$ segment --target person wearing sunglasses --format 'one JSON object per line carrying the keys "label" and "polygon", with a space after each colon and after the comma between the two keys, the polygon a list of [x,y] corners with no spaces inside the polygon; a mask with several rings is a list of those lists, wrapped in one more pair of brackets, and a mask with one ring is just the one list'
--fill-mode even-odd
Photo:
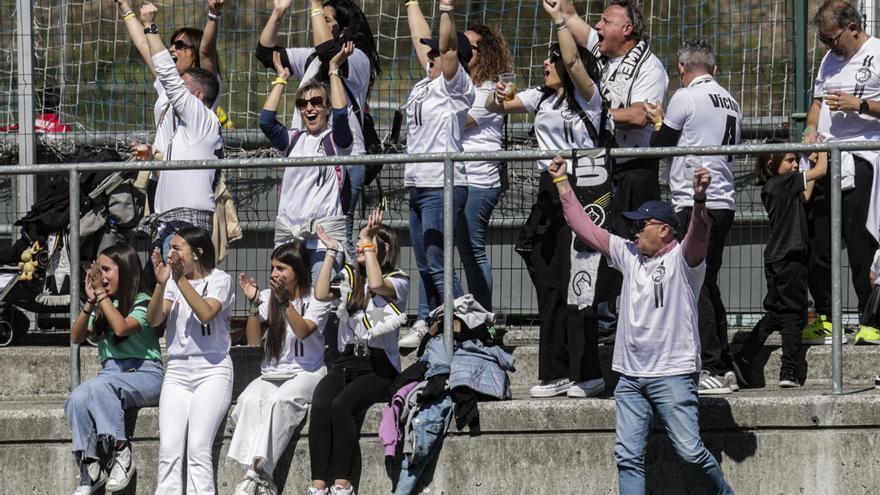
{"label": "person wearing sunglasses", "polygon": [[[812,21],[818,39],[827,49],[818,70],[814,88],[814,98],[807,116],[803,142],[812,143],[823,141],[872,141],[880,138],[880,41],[863,30],[863,18],[855,6],[839,0],[823,2]],[[858,299],[858,311],[862,312],[872,290],[869,274],[873,254],[877,249],[880,236],[880,198],[874,183],[880,167],[880,152],[872,151],[841,152],[841,173],[843,234],[850,264],[852,284]],[[810,258],[808,263],[810,291],[819,317],[816,324],[805,327],[803,335],[804,341],[815,343],[831,343],[830,312],[831,308],[830,190],[831,185],[826,175],[826,181],[819,181],[809,207],[812,226]],[[861,324],[854,343],[880,345],[880,329]]]}
{"label": "person wearing sunglasses", "polygon": [[[346,42],[329,62],[330,88],[314,79],[298,87],[295,99],[296,111],[302,126],[288,129],[276,119],[277,109],[292,71],[283,64],[280,52],[272,54],[277,75],[260,116],[260,127],[271,143],[283,156],[295,157],[351,155],[354,140],[349,122],[349,101],[342,82],[340,68],[356,50],[353,42]],[[341,179],[343,172],[339,166],[286,167],[282,180],[275,234],[275,246],[294,241],[304,242],[311,257],[312,280],[316,280],[327,248],[317,237],[317,227],[322,226],[324,230],[341,239],[345,234],[345,217],[341,199],[345,193]],[[342,252],[336,251],[337,261],[342,261]]]}
{"label": "person wearing sunglasses", "polygon": [[[541,322],[540,328],[538,384],[529,390],[531,397],[549,397],[565,394],[573,398],[592,397],[604,392],[605,386],[598,360],[598,332],[594,309],[590,305],[584,313],[573,313],[568,304],[568,292],[571,268],[570,262],[572,233],[558,213],[558,195],[547,170],[551,159],[536,161],[540,178],[537,200],[520,235],[516,250],[522,254],[536,291]],[[584,48],[576,44],[565,22],[558,1],[544,0],[544,7],[556,26],[558,43],[551,46],[548,57],[544,62],[544,85],[520,91],[511,99],[507,99],[505,84],[498,83],[495,91],[486,102],[486,108],[497,113],[530,113],[534,115],[534,132],[541,150],[576,149],[590,149],[599,146],[596,137],[603,124],[602,98],[596,83],[600,76],[594,57]]]}
{"label": "person wearing sunglasses", "polygon": [[697,167],[692,178],[693,213],[683,240],[678,242],[679,216],[670,204],[657,200],[647,201],[636,210],[623,213],[633,224],[634,240],[627,240],[595,225],[576,197],[568,179],[566,160],[557,155],[548,166],[548,174],[552,177],[561,200],[564,218],[579,239],[603,254],[611,266],[623,275],[619,321],[611,368],[621,375],[614,393],[616,405],[616,440],[613,454],[618,469],[619,491],[623,494],[645,493],[645,451],[655,415],[662,421],[678,455],[699,473],[695,480],[708,493],[728,495],[733,494],[716,459],[705,447],[700,437],[698,387],[701,365],[698,323],[698,298],[706,271],[706,258],[711,227],[707,207],[707,191],[715,178],[708,168]]}
{"label": "person wearing sunglasses", "polygon": [[[290,9],[293,0],[272,0],[272,12],[260,35],[256,52],[257,59],[268,69],[274,68],[273,53],[279,53],[283,64],[299,82],[300,87],[314,80],[327,85],[331,83],[329,73],[329,62],[339,51],[343,43],[352,41],[356,49],[338,70],[350,103],[348,119],[354,139],[352,155],[360,155],[367,153],[369,148],[380,143],[365,140],[365,136],[377,137],[372,127],[372,118],[368,116],[367,100],[374,82],[381,73],[380,60],[371,28],[363,11],[355,0],[311,0],[307,2],[312,34],[313,47],[285,48],[277,45],[277,34],[285,13]],[[343,207],[346,217],[346,246],[351,250],[355,210],[364,186],[365,168],[362,164],[345,167],[346,201]],[[298,112],[292,118],[292,127],[302,129],[304,124]]]}
{"label": "person wearing sunglasses", "polygon": [[[502,149],[502,130],[504,119],[502,115],[486,110],[485,101],[494,91],[500,75],[512,71],[512,61],[507,41],[496,28],[482,24],[472,24],[465,32],[457,34],[460,44],[468,43],[471,52],[465,67],[475,87],[474,103],[468,113],[461,147],[465,151],[496,151]],[[465,162],[467,185],[467,198],[463,207],[462,221],[467,228],[457,230],[456,243],[466,277],[468,290],[483,307],[492,311],[492,273],[486,250],[486,235],[489,221],[502,193],[500,165],[499,161]],[[416,348],[427,331],[425,321],[430,309],[423,283],[420,287],[417,320],[409,332],[400,339],[401,348]],[[417,2],[406,2],[413,38],[428,39],[432,38],[432,32]],[[425,67],[429,62],[426,49],[416,52],[425,56],[418,61]]]}

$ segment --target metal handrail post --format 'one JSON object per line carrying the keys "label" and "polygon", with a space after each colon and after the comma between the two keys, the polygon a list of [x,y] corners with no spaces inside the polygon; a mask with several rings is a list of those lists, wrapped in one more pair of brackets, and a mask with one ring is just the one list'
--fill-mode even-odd
{"label": "metal handrail post", "polygon": [[[79,172],[75,169],[69,171],[69,225],[68,246],[70,273],[70,322],[71,328],[80,311],[80,226],[79,222],[80,216],[80,199]],[[71,391],[81,383],[80,345],[72,342],[70,346],[70,367]]]}
{"label": "metal handrail post", "polygon": [[444,343],[448,361],[451,365],[454,350],[453,343],[453,303],[454,299],[453,282],[453,274],[454,224],[453,220],[454,208],[454,165],[452,159],[447,156],[444,160],[444,179],[443,202],[444,255],[443,264],[444,268],[443,279],[444,312],[443,313]]}
{"label": "metal handrail post", "polygon": [[832,342],[832,394],[843,394],[842,357],[842,346],[843,330],[842,326],[841,273],[841,206],[842,194],[840,186],[841,178],[841,150],[837,147],[832,147],[830,164],[831,180],[831,203],[830,220],[831,254]]}

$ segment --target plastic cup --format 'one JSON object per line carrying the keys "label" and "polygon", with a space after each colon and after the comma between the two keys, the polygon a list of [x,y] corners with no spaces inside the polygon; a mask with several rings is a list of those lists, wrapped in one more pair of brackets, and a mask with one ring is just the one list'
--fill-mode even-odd
{"label": "plastic cup", "polygon": [[516,94],[516,77],[515,73],[509,72],[511,73],[503,73],[498,75],[498,81],[503,84],[505,88],[504,92],[505,100],[510,101],[514,99]]}
{"label": "plastic cup", "polygon": [[700,157],[695,155],[685,155],[683,162],[683,175],[685,180],[690,180],[694,177],[696,169],[702,166],[702,161]]}
{"label": "plastic cup", "polygon": [[[645,104],[650,106],[653,108],[657,107],[659,104],[658,100],[651,98],[645,99]],[[662,118],[658,118],[653,120],[653,126],[655,130],[659,130],[662,126]]]}
{"label": "plastic cup", "polygon": [[[842,91],[842,84],[835,82],[829,82],[824,85],[824,88],[826,95],[832,91]],[[830,100],[826,97],[825,101],[831,111],[837,111],[838,107],[838,102],[837,98]]]}
{"label": "plastic cup", "polygon": [[150,155],[151,147],[149,144],[137,144],[133,149],[133,154],[137,160],[143,161],[151,159]]}

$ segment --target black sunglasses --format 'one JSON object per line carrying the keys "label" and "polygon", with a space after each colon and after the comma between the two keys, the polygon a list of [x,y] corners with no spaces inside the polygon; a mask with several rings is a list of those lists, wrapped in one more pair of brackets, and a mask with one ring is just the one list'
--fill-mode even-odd
{"label": "black sunglasses", "polygon": [[561,59],[561,54],[555,51],[551,52],[548,57],[550,63],[554,63]]}
{"label": "black sunglasses", "polygon": [[656,221],[650,221],[653,219],[649,219],[645,220],[636,220],[632,222],[631,227],[631,233],[634,234],[641,233],[647,226],[654,225],[665,225],[661,222]]}
{"label": "black sunglasses", "polygon": [[194,49],[194,46],[186,43],[182,40],[181,39],[177,39],[172,44],[175,49],[175,50]]}
{"label": "black sunglasses", "polygon": [[836,36],[832,37],[828,37],[818,33],[817,37],[820,42],[827,46],[832,46],[836,45],[841,37],[845,30],[841,30]]}
{"label": "black sunglasses", "polygon": [[324,100],[321,96],[317,96],[307,99],[296,99],[295,105],[298,109],[302,109],[306,108],[309,103],[315,108],[324,106]]}

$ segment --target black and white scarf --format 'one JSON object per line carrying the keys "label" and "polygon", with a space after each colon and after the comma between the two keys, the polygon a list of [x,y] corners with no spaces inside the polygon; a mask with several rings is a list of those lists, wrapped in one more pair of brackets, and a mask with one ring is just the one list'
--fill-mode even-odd
{"label": "black and white scarf", "polygon": [[[633,83],[637,78],[643,65],[652,54],[646,41],[642,40],[628,52],[613,73],[603,78],[603,83],[601,89],[603,99],[612,108],[621,108],[631,106],[631,96]],[[598,42],[592,49],[593,55],[597,58],[599,66],[603,74],[608,70],[610,57],[600,54]]]}

